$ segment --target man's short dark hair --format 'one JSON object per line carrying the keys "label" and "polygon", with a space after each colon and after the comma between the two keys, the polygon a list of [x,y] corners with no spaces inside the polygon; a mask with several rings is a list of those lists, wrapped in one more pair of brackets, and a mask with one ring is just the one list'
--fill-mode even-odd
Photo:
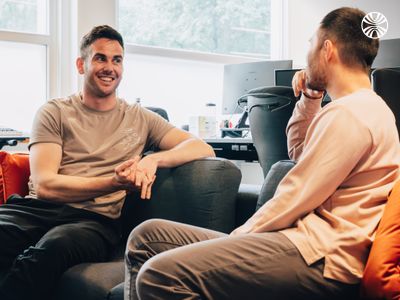
{"label": "man's short dark hair", "polygon": [[363,32],[361,27],[363,19],[366,13],[356,8],[343,7],[332,11],[325,16],[321,22],[320,29],[322,29],[322,33],[327,38],[337,43],[340,59],[346,66],[361,68],[368,73],[372,64],[377,54],[379,46],[379,40],[367,37]]}
{"label": "man's short dark hair", "polygon": [[106,25],[101,25],[95,27],[81,39],[80,52],[81,57],[85,59],[87,57],[88,53],[89,46],[94,43],[97,39],[104,38],[112,40],[116,40],[121,46],[124,50],[124,44],[123,39],[120,33],[110,26]]}

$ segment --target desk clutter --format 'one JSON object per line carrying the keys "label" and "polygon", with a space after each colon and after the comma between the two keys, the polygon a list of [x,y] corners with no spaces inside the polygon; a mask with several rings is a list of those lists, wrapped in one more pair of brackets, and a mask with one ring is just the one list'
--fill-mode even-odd
{"label": "desk clutter", "polygon": [[0,149],[1,149],[5,146],[15,146],[17,145],[19,141],[23,141],[29,138],[28,137],[27,135],[21,131],[16,130],[8,127],[0,126]]}

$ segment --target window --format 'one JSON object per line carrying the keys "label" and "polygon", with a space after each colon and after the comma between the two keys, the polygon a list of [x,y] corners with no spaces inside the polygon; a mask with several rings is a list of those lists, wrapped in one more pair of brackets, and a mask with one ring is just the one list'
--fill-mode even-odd
{"label": "window", "polygon": [[160,47],[164,48],[189,50],[210,53],[244,56],[265,59],[271,58],[271,0],[149,0],[119,0],[119,28],[127,43],[139,45]]}
{"label": "window", "polygon": [[3,59],[2,64],[3,72],[0,72],[0,82],[2,82],[2,95],[0,115],[0,125],[24,131],[29,132],[33,121],[34,113],[46,100],[47,93],[46,76],[46,46],[40,45],[0,41],[0,55]]}
{"label": "window", "polygon": [[0,0],[0,30],[6,30],[20,32],[25,32],[43,34],[48,34],[47,1],[45,0]]}
{"label": "window", "polygon": [[284,0],[117,0],[118,28],[125,40],[125,77],[119,89],[119,94],[130,102],[134,102],[136,98],[140,98],[143,106],[159,106],[167,109],[171,122],[177,126],[188,124],[188,115],[199,115],[209,101],[217,104],[217,112],[221,112],[223,81],[223,65],[227,64],[248,62],[267,59],[282,59],[284,55],[282,50],[285,39],[284,30],[281,26],[284,22]]}
{"label": "window", "polygon": [[[56,1],[40,0],[0,0],[0,55],[3,59],[2,66],[6,72],[1,72],[0,77],[3,86],[0,115],[0,125],[9,127],[29,133],[36,110],[45,102],[53,91],[57,81],[55,57],[56,49],[56,44],[54,37],[55,27],[51,28],[50,24],[55,24]],[[51,8],[54,13],[51,20],[49,12]]]}

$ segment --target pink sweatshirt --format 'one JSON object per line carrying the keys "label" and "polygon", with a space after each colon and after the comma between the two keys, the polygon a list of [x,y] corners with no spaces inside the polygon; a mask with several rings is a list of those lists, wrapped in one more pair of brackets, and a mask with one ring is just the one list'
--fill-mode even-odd
{"label": "pink sweatshirt", "polygon": [[324,277],[348,283],[356,283],[361,278],[373,237],[387,200],[387,196],[396,180],[400,178],[400,146],[394,115],[382,99],[369,89],[362,89],[356,92],[336,100],[321,109],[319,100],[302,99],[298,102],[287,127],[289,154],[297,163],[281,182],[273,198],[266,203],[243,225],[234,231],[233,234],[256,232],[281,231],[293,242],[309,265],[325,257]]}

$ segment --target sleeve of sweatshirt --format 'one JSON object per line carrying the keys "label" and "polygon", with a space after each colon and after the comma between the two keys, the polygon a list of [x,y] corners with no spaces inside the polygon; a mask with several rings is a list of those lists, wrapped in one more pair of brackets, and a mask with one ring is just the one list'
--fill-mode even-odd
{"label": "sleeve of sweatshirt", "polygon": [[309,126],[316,115],[321,109],[321,100],[309,99],[302,96],[301,100],[297,102],[292,115],[289,121],[286,129],[288,149],[288,152],[290,159],[297,161],[303,151],[304,140]]}
{"label": "sleeve of sweatshirt", "polygon": [[306,134],[302,151],[301,158],[298,162],[284,178],[279,185],[273,198],[264,204],[245,224],[235,230],[232,234],[255,232],[263,232],[279,230],[292,226],[296,221],[315,209],[327,200],[338,188],[364,155],[368,155],[372,142],[370,130],[348,110],[344,107],[337,105],[322,110],[311,123]]}

